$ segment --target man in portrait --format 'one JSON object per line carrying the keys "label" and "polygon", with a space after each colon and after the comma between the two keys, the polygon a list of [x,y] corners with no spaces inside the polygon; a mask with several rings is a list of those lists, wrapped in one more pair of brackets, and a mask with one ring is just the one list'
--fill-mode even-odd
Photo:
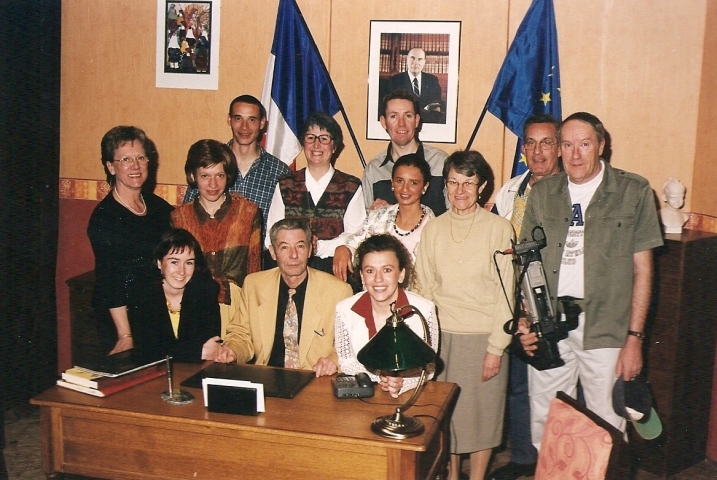
{"label": "man in portrait", "polygon": [[433,75],[423,72],[426,64],[426,53],[422,48],[416,47],[410,50],[406,56],[406,71],[389,77],[386,83],[385,93],[400,89],[412,92],[418,101],[419,107],[419,113],[423,123],[445,123],[445,107],[442,101],[442,91],[437,77]]}

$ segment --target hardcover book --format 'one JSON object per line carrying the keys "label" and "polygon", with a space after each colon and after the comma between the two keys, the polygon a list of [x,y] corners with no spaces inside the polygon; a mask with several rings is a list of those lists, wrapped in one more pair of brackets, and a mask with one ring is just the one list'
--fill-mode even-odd
{"label": "hardcover book", "polygon": [[122,380],[111,385],[100,388],[93,388],[77,384],[61,379],[57,379],[57,385],[61,387],[66,388],[99,397],[105,397],[115,393],[129,388],[162,376],[166,374],[166,369],[147,369],[142,375],[133,377],[128,379],[122,378]]}

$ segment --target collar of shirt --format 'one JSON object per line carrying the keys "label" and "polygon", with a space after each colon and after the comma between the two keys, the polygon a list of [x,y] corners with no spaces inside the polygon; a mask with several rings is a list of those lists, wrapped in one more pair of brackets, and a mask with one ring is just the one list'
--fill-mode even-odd
{"label": "collar of shirt", "polygon": [[[260,146],[262,145],[257,144],[258,151],[259,153],[257,157],[250,167],[247,173],[248,177],[251,171],[258,167],[258,166],[264,158],[265,150]],[[227,146],[232,147],[233,143],[233,139],[231,139],[227,142]],[[237,179],[242,178],[241,172],[237,168]]]}
{"label": "collar of shirt", "polygon": [[[193,204],[194,211],[201,225],[211,219],[212,219],[201,204],[200,201],[200,196],[197,196],[194,201],[194,206]],[[231,193],[227,193],[224,201],[220,207],[215,213],[213,218],[220,222],[221,222],[228,212],[232,202]]]}
{"label": "collar of shirt", "polygon": [[[364,318],[369,334],[369,338],[372,338],[377,332],[375,325],[375,320],[374,320],[370,294],[366,291],[354,304],[351,309],[360,316]],[[405,291],[399,287],[398,290],[398,296],[395,304],[396,308],[402,307],[409,304]]]}
{"label": "collar of shirt", "polygon": [[[389,161],[394,163],[392,155],[392,143],[389,142],[387,149],[387,153],[385,159],[380,165],[380,167],[384,167]],[[425,160],[425,155],[423,146],[421,142],[417,140],[418,144],[418,148],[415,153]]]}
{"label": "collar of shirt", "polygon": [[305,181],[307,190],[309,191],[315,204],[318,204],[319,201],[331,180],[334,174],[335,170],[333,166],[329,166],[329,170],[320,178],[316,180],[307,169],[305,173]]}

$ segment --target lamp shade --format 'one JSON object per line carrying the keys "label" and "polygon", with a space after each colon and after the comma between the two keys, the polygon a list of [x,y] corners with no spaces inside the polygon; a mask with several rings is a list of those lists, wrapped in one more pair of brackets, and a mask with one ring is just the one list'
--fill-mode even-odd
{"label": "lamp shade", "polygon": [[435,357],[435,351],[413,331],[395,311],[385,325],[358,353],[357,358],[363,365],[369,369],[394,372],[413,369],[423,366],[431,362]]}

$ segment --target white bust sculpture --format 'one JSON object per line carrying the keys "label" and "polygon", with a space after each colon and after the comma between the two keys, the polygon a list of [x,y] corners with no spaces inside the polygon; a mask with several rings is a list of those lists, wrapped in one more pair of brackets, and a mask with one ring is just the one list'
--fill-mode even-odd
{"label": "white bust sculpture", "polygon": [[682,227],[690,216],[680,210],[684,204],[684,200],[686,189],[684,185],[677,179],[673,177],[669,177],[663,188],[663,194],[662,198],[666,205],[660,211],[661,222],[663,223],[665,233],[671,233],[682,234]]}

